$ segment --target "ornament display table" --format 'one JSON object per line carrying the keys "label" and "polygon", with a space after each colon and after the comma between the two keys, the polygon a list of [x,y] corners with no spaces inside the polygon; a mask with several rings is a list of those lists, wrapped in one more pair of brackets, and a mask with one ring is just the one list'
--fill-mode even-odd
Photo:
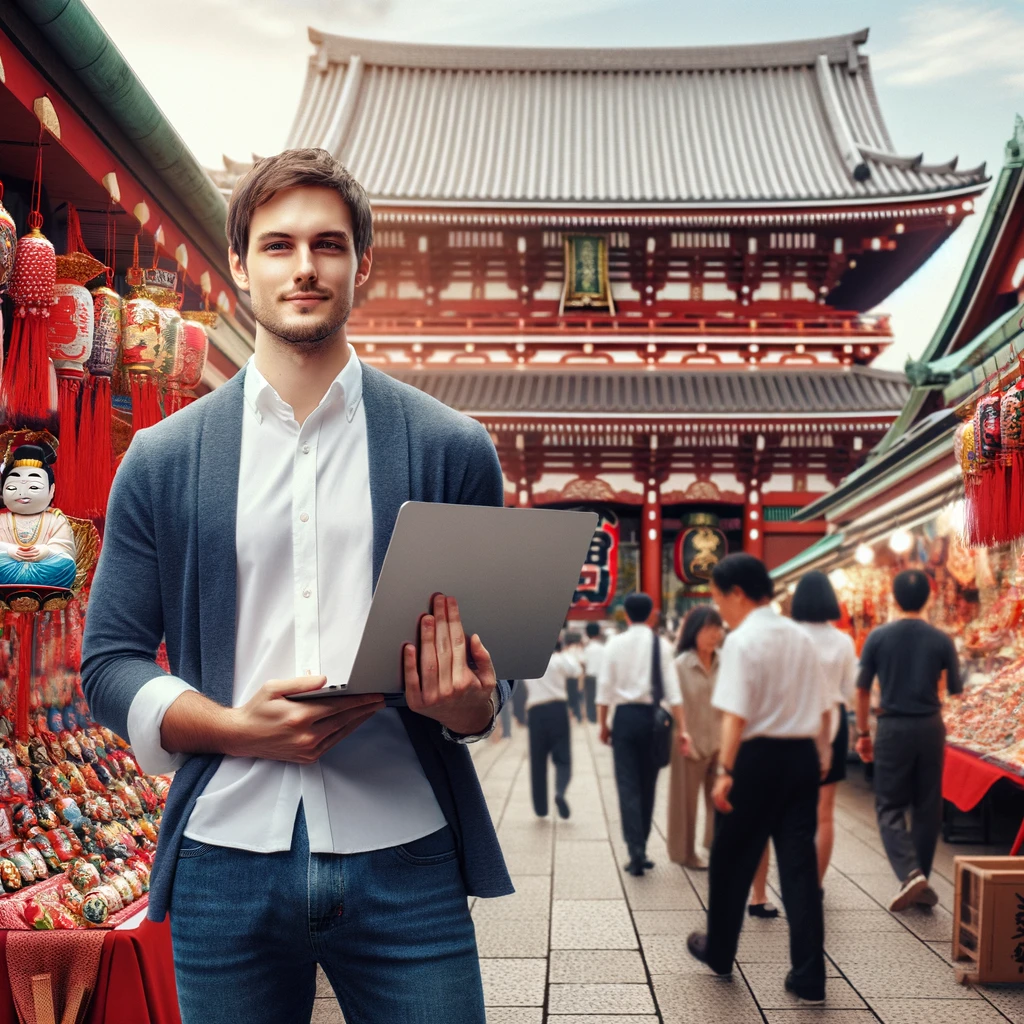
{"label": "ornament display table", "polygon": [[[166,918],[161,924],[144,919],[134,927],[129,926],[104,932],[95,989],[84,1018],[84,1024],[181,1024],[173,970],[170,923]],[[7,942],[12,932],[0,931],[0,1024],[18,1024],[7,964]],[[97,933],[83,930],[59,932],[55,931],[20,933],[44,943],[58,939],[63,942],[80,935],[85,942]]]}
{"label": "ornament display table", "polygon": [[[972,810],[978,805],[993,785],[1001,779],[1006,779],[1024,789],[1024,776],[985,760],[977,754],[960,748],[947,745],[942,784],[942,796],[964,812]],[[1024,821],[1022,823],[1009,854],[1016,857],[1024,844]]]}

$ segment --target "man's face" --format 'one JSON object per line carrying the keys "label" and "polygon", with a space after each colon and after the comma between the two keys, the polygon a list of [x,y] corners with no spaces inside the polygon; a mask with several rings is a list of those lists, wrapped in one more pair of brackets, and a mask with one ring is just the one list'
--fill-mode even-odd
{"label": "man's face", "polygon": [[35,515],[47,509],[51,502],[54,489],[50,484],[44,470],[33,467],[19,467],[12,470],[3,488],[3,503],[12,512],[24,515]]}
{"label": "man's face", "polygon": [[735,628],[742,621],[744,608],[743,593],[739,588],[735,587],[728,592],[722,592],[712,580],[710,587],[712,599],[726,625],[731,628]]}
{"label": "man's face", "polygon": [[357,261],[353,243],[353,232],[350,210],[335,190],[324,187],[301,187],[282,191],[255,211],[250,226],[249,244],[244,268],[237,253],[230,253],[233,277],[238,285],[250,293],[253,315],[259,325],[284,343],[312,350],[334,337],[347,321],[353,305],[354,289],[368,279],[371,261],[370,251]]}

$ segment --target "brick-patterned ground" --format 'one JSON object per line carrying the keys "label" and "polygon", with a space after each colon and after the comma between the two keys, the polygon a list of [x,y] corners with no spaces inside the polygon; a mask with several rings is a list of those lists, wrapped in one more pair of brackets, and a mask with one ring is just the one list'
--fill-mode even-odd
{"label": "brick-patterned ground", "polygon": [[[667,771],[660,777],[656,829],[648,851],[658,866],[639,880],[625,875],[610,750],[598,744],[594,727],[573,725],[574,777],[568,796],[573,811],[570,821],[535,819],[530,804],[525,730],[517,728],[512,740],[476,744],[474,758],[516,888],[516,895],[498,900],[477,900],[473,906],[490,1024],[819,1024],[991,1024],[1024,1021],[1024,987],[972,989],[957,986],[950,963],[952,856],[973,849],[940,845],[933,882],[942,902],[934,911],[892,915],[884,908],[895,886],[877,834],[870,795],[858,778],[840,786],[834,863],[826,882],[827,1006],[798,1009],[782,987],[789,955],[786,922],[747,921],[732,981],[717,980],[685,953],[685,935],[702,924],[707,874],[683,870],[668,861],[664,843]],[[313,1024],[337,1024],[343,1019],[323,977]]]}

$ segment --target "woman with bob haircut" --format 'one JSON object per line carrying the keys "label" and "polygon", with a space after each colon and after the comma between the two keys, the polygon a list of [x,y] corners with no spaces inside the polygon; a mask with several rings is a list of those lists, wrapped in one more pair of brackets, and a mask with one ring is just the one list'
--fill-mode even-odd
{"label": "woman with bob haircut", "polygon": [[822,884],[830,862],[834,843],[834,813],[837,782],[845,778],[849,735],[847,710],[854,702],[858,669],[858,659],[852,638],[832,625],[842,617],[839,603],[828,577],[820,571],[810,571],[801,578],[793,595],[791,613],[793,620],[798,622],[813,642],[821,660],[823,671],[822,683],[831,706],[831,729],[832,745],[831,768],[820,784],[816,841],[819,884]]}
{"label": "woman with bob haircut", "polygon": [[705,809],[704,846],[710,850],[713,835],[714,809],[711,797],[714,782],[721,721],[721,716],[712,706],[711,701],[718,671],[718,651],[724,639],[723,623],[718,611],[710,604],[691,609],[680,626],[675,662],[690,739],[690,751],[686,756],[674,748],[671,764],[667,843],[670,860],[694,870],[707,870],[707,865],[696,853],[696,822],[699,797],[703,789]]}
{"label": "woman with bob haircut", "polygon": [[764,564],[752,555],[737,552],[722,559],[712,571],[711,594],[730,633],[723,646],[712,704],[723,714],[717,774],[713,797],[718,814],[710,864],[707,932],[688,936],[688,951],[722,977],[731,974],[742,926],[746,898],[769,838],[775,847],[790,936],[791,968],[784,986],[804,1004],[822,1004],[825,998],[825,975],[822,895],[818,884],[815,842],[819,780],[828,770],[831,707],[821,686],[822,666],[813,643],[801,627],[772,610],[774,584]]}

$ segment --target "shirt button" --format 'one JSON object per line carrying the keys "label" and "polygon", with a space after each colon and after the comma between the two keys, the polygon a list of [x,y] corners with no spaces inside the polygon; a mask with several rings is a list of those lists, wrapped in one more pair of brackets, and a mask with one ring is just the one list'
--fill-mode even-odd
{"label": "shirt button", "polygon": [[309,444],[304,444],[302,448],[303,453],[305,454],[309,454],[311,449]]}
{"label": "shirt button", "polygon": [[300,514],[300,521],[304,523],[308,522],[310,516],[304,512]]}
{"label": "shirt button", "polygon": [[303,590],[303,597],[306,598],[310,598],[311,596],[311,591],[308,587],[307,589]]}

